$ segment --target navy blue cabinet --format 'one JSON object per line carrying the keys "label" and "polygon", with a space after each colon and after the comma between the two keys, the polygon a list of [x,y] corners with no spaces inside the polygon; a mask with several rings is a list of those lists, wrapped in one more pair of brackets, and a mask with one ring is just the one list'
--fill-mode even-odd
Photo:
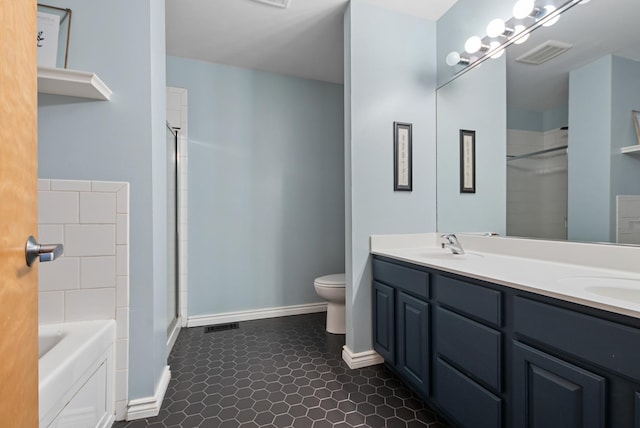
{"label": "navy blue cabinet", "polygon": [[604,378],[565,361],[518,342],[513,343],[513,376],[514,396],[513,403],[514,427],[531,428],[605,428],[606,382]]}
{"label": "navy blue cabinet", "polygon": [[374,320],[373,327],[373,340],[374,348],[388,363],[395,364],[395,306],[394,289],[374,280],[373,306]]}
{"label": "navy blue cabinet", "polygon": [[373,262],[373,334],[374,348],[409,387],[458,427],[505,428],[640,428],[640,320],[446,272],[376,256]]}
{"label": "navy blue cabinet", "polygon": [[407,382],[411,384],[422,395],[429,395],[429,310],[427,302],[415,298],[399,290],[397,302],[397,344],[398,348],[396,365],[397,369]]}

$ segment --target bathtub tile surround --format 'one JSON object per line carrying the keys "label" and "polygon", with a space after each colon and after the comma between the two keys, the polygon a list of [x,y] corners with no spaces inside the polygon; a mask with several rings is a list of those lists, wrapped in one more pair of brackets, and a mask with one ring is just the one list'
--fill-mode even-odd
{"label": "bathtub tile surround", "polygon": [[160,413],[157,417],[125,423],[115,423],[114,428],[161,427],[304,427],[421,427],[444,428],[448,426],[407,388],[383,365],[350,371],[340,357],[340,351],[344,343],[344,337],[327,334],[325,330],[325,313],[305,315],[241,322],[238,329],[205,334],[202,328],[182,329],[169,359],[173,374]]}
{"label": "bathtub tile surround", "polygon": [[124,182],[39,179],[39,216],[38,239],[39,243],[64,243],[64,256],[52,263],[39,264],[39,325],[79,321],[116,319],[116,369],[115,378],[116,420],[125,418],[128,397],[129,309],[129,184]]}

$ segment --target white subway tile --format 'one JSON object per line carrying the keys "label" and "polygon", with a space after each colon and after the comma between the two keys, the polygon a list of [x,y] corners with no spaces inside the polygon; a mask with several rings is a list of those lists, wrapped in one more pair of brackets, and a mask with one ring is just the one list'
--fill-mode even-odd
{"label": "white subway tile", "polygon": [[116,287],[116,260],[115,256],[104,256],[102,257],[82,257],[81,259],[80,280],[81,288],[97,288]]}
{"label": "white subway tile", "polygon": [[51,180],[51,191],[90,191],[91,187],[91,182],[84,180]]}
{"label": "white subway tile", "polygon": [[128,382],[128,370],[116,370],[115,377],[115,396],[116,402],[127,398]]}
{"label": "white subway tile", "polygon": [[77,289],[80,287],[79,276],[79,258],[75,257],[62,257],[52,262],[42,263],[39,266],[39,272],[38,279],[40,291],[49,291]]}
{"label": "white subway tile", "polygon": [[51,224],[38,225],[38,242],[43,244],[64,243],[64,228],[62,224],[57,225]]}
{"label": "white subway tile", "polygon": [[38,224],[53,224],[78,223],[79,216],[78,193],[74,192],[65,192],[39,191],[38,194]]}
{"label": "white subway tile", "polygon": [[38,179],[38,190],[50,190],[50,180],[48,179]]}
{"label": "white subway tile", "polygon": [[118,308],[116,311],[116,324],[117,322],[116,331],[116,339],[129,338],[129,308]]}
{"label": "white subway tile", "polygon": [[116,280],[116,308],[125,307],[129,306],[129,276],[118,276]]}
{"label": "white subway tile", "polygon": [[94,256],[115,255],[115,224],[111,225],[65,225],[65,254],[68,256]]}
{"label": "white subway tile", "polygon": [[128,183],[117,192],[117,213],[129,213],[129,187]]}
{"label": "white subway tile", "polygon": [[116,222],[116,193],[86,192],[82,192],[79,199],[80,203],[80,223],[98,223],[103,224]]}
{"label": "white subway tile", "polygon": [[120,245],[124,245],[129,243],[129,218],[128,214],[117,214],[116,219],[116,244]]}
{"label": "white subway tile", "polygon": [[116,257],[117,275],[120,276],[129,276],[129,250],[128,252],[129,246],[127,245],[117,245],[116,253]]}
{"label": "white subway tile", "polygon": [[114,319],[115,315],[115,288],[104,288],[100,289],[85,289],[69,291],[65,291],[65,321],[78,321],[108,319]]}
{"label": "white subway tile", "polygon": [[115,193],[119,191],[126,183],[125,182],[105,181],[91,181],[91,188],[92,192],[111,192]]}
{"label": "white subway tile", "polygon": [[128,368],[128,359],[129,353],[128,349],[129,345],[129,339],[120,339],[116,341],[116,370],[124,370]]}
{"label": "white subway tile", "polygon": [[55,292],[39,292],[38,313],[38,324],[49,324],[60,323],[64,321],[64,292],[60,291]]}

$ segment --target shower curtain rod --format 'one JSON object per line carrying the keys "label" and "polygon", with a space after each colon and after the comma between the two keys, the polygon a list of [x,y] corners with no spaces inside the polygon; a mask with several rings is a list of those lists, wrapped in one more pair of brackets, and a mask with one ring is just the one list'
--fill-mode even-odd
{"label": "shower curtain rod", "polygon": [[507,161],[509,161],[526,158],[535,156],[548,153],[566,149],[568,149],[568,145],[563,145],[565,146],[561,146],[543,150],[529,153],[520,155],[507,155]]}

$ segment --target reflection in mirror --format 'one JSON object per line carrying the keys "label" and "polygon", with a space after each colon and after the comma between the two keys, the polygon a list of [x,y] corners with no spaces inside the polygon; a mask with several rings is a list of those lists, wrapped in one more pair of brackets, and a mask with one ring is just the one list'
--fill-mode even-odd
{"label": "reflection in mirror", "polygon": [[[636,22],[640,12],[640,0],[594,0],[587,3],[583,2],[567,10],[555,26],[536,29],[525,44],[512,44],[506,50],[506,151],[501,156],[506,165],[506,235],[551,239],[640,244],[640,151],[631,112],[640,109],[640,27]],[[447,170],[438,157],[438,228],[442,231],[485,231],[490,229],[473,223],[474,213],[468,213],[466,222],[445,227],[446,219],[453,215],[440,209],[440,200],[452,197],[441,193],[440,178]],[[438,152],[441,153],[440,90],[458,84],[458,78],[438,91]],[[477,171],[497,168],[496,163],[476,165]],[[473,103],[493,105],[497,100],[486,98]],[[494,77],[477,84],[496,85]],[[479,132],[477,150],[482,150],[482,136]],[[496,158],[501,155],[495,151],[485,158]],[[491,210],[495,207],[486,205],[477,210]],[[479,72],[480,68],[469,71],[469,76]]]}

